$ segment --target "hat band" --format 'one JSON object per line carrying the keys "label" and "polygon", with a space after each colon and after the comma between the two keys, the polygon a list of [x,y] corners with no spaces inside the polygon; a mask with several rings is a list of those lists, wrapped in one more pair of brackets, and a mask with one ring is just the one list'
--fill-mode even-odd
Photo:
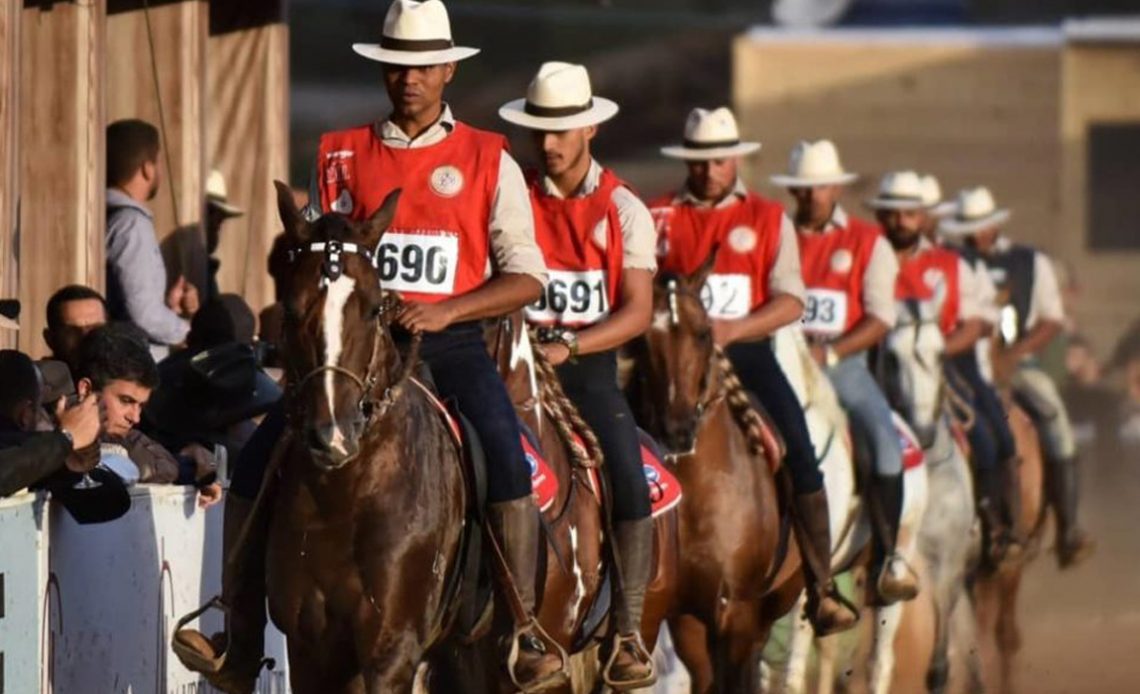
{"label": "hat band", "polygon": [[415,52],[424,52],[431,51],[446,50],[454,47],[454,42],[450,39],[433,39],[415,40],[394,38],[382,35],[380,43],[381,48],[398,51]]}
{"label": "hat band", "polygon": [[920,195],[907,195],[891,193],[879,193],[878,200],[889,201],[914,202],[920,204],[926,204]]}
{"label": "hat band", "polygon": [[741,140],[736,139],[713,141],[698,141],[687,139],[683,139],[683,146],[688,149],[703,150],[738,146]]}
{"label": "hat band", "polygon": [[584,104],[580,105],[560,107],[546,107],[536,105],[529,101],[525,101],[524,112],[532,116],[548,118],[560,118],[572,116],[580,114],[590,110],[594,106],[593,97],[589,101]]}

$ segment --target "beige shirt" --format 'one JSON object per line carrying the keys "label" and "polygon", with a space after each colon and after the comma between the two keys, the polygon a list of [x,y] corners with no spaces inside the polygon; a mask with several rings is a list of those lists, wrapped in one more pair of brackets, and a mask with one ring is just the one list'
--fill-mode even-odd
{"label": "beige shirt", "polygon": [[[500,157],[498,179],[489,220],[490,245],[495,267],[502,273],[528,275],[546,284],[546,267],[542,253],[535,240],[533,211],[523,173],[515,160],[505,150]],[[414,148],[431,146],[444,140],[454,128],[456,122],[449,105],[445,104],[440,118],[416,137],[411,138],[388,119],[376,125],[376,132],[386,146],[397,148]],[[310,197],[311,202],[306,214],[310,219],[320,215],[318,180],[319,162],[312,178]]]}
{"label": "beige shirt", "polygon": [[[655,251],[656,233],[654,222],[646,206],[631,190],[624,186],[619,186],[613,192],[611,198],[616,210],[621,227],[623,247],[623,269],[641,269],[655,272],[657,268]],[[581,185],[572,197],[582,197],[590,195],[597,190],[600,184],[603,168],[596,160],[591,160],[591,164]],[[546,194],[559,199],[565,197],[549,177],[543,177],[543,189]]]}
{"label": "beige shirt", "polygon": [[[805,300],[806,292],[801,269],[799,250],[795,234],[795,226],[785,212],[781,217],[781,223],[775,260],[769,272],[768,291],[770,295],[785,294],[792,296],[801,302]],[[730,194],[715,203],[699,200],[689,189],[687,184],[682,186],[681,191],[674,199],[674,204],[685,204],[697,207],[714,207],[718,209],[724,209],[740,203],[747,197],[748,191],[742,180],[738,177]]]}
{"label": "beige shirt", "polygon": [[[889,328],[893,328],[897,319],[897,308],[895,302],[895,289],[899,266],[896,254],[884,236],[880,235],[875,242],[863,279],[863,303],[865,312],[874,316],[885,323]],[[822,233],[829,233],[837,229],[846,227],[848,223],[848,216],[841,206],[836,205],[832,218],[826,225]],[[809,234],[817,232],[799,229],[800,233]]]}

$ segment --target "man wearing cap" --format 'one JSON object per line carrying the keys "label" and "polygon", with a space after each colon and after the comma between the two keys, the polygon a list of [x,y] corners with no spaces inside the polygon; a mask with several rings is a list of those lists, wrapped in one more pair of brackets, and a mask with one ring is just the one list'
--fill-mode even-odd
{"label": "man wearing cap", "polygon": [[[983,377],[978,364],[978,352],[988,344],[987,335],[991,334],[998,321],[997,291],[988,273],[976,271],[971,263],[964,261],[958,268],[960,286],[973,297],[982,331],[972,348],[960,350],[947,349],[945,367],[948,375],[947,384],[973,407],[976,423],[967,431],[977,480],[977,496],[979,511],[985,525],[988,547],[987,558],[994,564],[1020,555],[1022,539],[1017,534],[1020,496],[1016,445],[1005,408],[993,385]],[[924,209],[921,224],[924,241],[960,256],[956,247],[942,245],[937,229],[943,217],[953,213],[955,203],[943,201],[941,187],[934,175],[921,176]]]}
{"label": "man wearing cap", "polygon": [[[900,270],[896,286],[896,298],[900,301],[914,301],[931,307],[944,338],[944,357],[951,359],[971,354],[984,329],[985,319],[974,274],[967,263],[956,253],[933,243],[922,234],[931,206],[927,186],[914,171],[889,172],[882,180],[877,197],[868,202],[898,258]],[[1002,487],[999,458],[990,437],[982,441],[982,448],[972,447],[978,512],[986,531],[986,546],[990,559],[996,562],[1003,558],[1008,529],[1000,514]],[[972,430],[988,428],[986,424],[979,422]]]}
{"label": "man wearing cap", "polygon": [[619,691],[650,686],[655,680],[652,657],[640,636],[642,610],[652,562],[653,528],[648,488],[642,468],[639,436],[633,414],[618,384],[616,349],[647,330],[652,313],[652,277],[655,270],[653,222],[648,210],[625,183],[591,157],[590,145],[599,124],[613,117],[619,109],[614,102],[593,95],[585,67],[561,62],[543,63],[524,97],[505,104],[499,111],[501,119],[530,130],[541,164],[528,178],[537,239],[545,257],[549,279],[544,295],[527,309],[527,321],[540,327],[541,350],[557,370],[562,387],[600,440],[613,497],[612,513],[620,595],[615,608],[616,636],[605,667],[604,680]]}
{"label": "man wearing cap", "polygon": [[977,267],[987,269],[1004,300],[999,327],[1007,347],[1000,353],[1001,362],[1010,367],[994,370],[1000,374],[1011,371],[1011,384],[1019,400],[1034,418],[1041,436],[1046,462],[1047,494],[1056,514],[1058,562],[1063,569],[1076,564],[1093,552],[1094,543],[1079,526],[1077,519],[1078,493],[1077,448],[1066,408],[1053,381],[1037,364],[1035,357],[1061,330],[1064,314],[1062,298],[1052,263],[1045,254],[1031,247],[1016,244],[999,232],[1010,216],[1009,210],[998,208],[990,191],[984,186],[960,191],[954,215],[941,221],[940,229],[945,236],[962,239],[962,254]]}
{"label": "man wearing cap", "polygon": [[857,622],[857,613],[842,601],[830,577],[831,541],[827,497],[801,406],[776,359],[770,343],[772,332],[801,318],[804,292],[794,228],[781,206],[747,190],[738,174],[739,158],[760,150],[760,143],[741,141],[735,117],[726,106],[713,110],[695,108],[687,118],[682,145],[661,148],[665,156],[686,161],[688,176],[682,189],[655,200],[650,207],[657,224],[659,259],[662,269],[690,276],[716,255],[702,296],[712,321],[714,341],[725,350],[745,387],[758,397],[787,442],[787,461],[796,494],[796,526],[808,592],[808,615],[818,636],[847,629]]}
{"label": "man wearing cap", "polygon": [[802,321],[816,360],[825,368],[841,403],[850,415],[853,433],[865,441],[872,455],[873,470],[870,496],[880,520],[872,525],[877,530],[879,574],[876,584],[878,598],[885,604],[913,598],[918,591],[917,577],[896,549],[903,497],[902,450],[889,405],[868,369],[866,350],[879,342],[896,322],[895,289],[899,262],[877,226],[848,215],[837,202],[843,187],[858,176],[843,170],[836,147],[828,140],[798,143],[791,153],[789,173],[771,177],[774,184],[787,188],[796,202],[795,220],[807,300]]}
{"label": "man wearing cap", "polygon": [[220,242],[220,232],[223,224],[229,219],[243,216],[245,211],[228,201],[226,180],[221,171],[214,169],[208,175],[206,189],[206,217],[205,222],[208,271],[208,279],[205,295],[200,299],[203,305],[220,295],[217,279],[220,261],[215,255]]}

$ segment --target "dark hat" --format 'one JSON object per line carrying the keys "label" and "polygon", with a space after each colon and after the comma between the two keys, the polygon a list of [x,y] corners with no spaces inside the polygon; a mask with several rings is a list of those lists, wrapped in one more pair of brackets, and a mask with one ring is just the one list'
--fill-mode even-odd
{"label": "dark hat", "polygon": [[105,468],[97,467],[89,472],[86,480],[79,474],[70,472],[54,475],[44,486],[51,492],[52,498],[62,504],[76,522],[82,525],[100,523],[114,520],[122,516],[130,509],[131,499],[126,484],[117,474]]}
{"label": "dark hat", "polygon": [[77,392],[70,370],[65,362],[48,359],[44,359],[36,362],[42,378],[41,405],[53,405],[59,398],[73,395]]}

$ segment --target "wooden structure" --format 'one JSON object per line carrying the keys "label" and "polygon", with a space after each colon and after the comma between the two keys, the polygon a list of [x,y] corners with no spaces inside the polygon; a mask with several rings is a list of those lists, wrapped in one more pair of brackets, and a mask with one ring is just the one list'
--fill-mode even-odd
{"label": "wooden structure", "polygon": [[[919,30],[879,29],[805,32],[758,29],[739,37],[734,46],[733,94],[745,134],[764,143],[763,155],[752,162],[752,180],[765,183],[769,174],[786,167],[789,150],[800,139],[829,138],[837,142],[846,167],[863,175],[846,193],[846,209],[865,216],[862,200],[872,194],[883,171],[909,167],[938,175],[947,197],[966,185],[988,184],[1002,204],[1012,208],[1011,235],[1043,248],[1076,274],[1081,293],[1067,298],[1079,325],[1104,353],[1139,312],[1131,298],[1140,292],[1140,233],[1133,231],[1136,246],[1101,249],[1093,243],[1086,202],[1093,188],[1138,180],[1140,159],[1123,160],[1110,177],[1090,165],[1086,142],[1091,125],[1107,122],[1140,126],[1140,29],[1122,30],[1120,22],[1110,22],[1111,35],[1082,22],[1058,28],[944,29]],[[781,202],[791,202],[783,191],[770,191]]]}
{"label": "wooden structure", "polygon": [[284,19],[284,0],[256,0],[239,4],[198,0],[91,0],[82,4],[49,0],[0,0],[0,105],[0,296],[18,296],[23,305],[18,346],[36,357],[43,354],[44,307],[51,294],[65,284],[80,283],[103,289],[105,213],[105,127],[114,120],[133,116],[154,123],[163,135],[163,189],[151,203],[171,282],[181,273],[201,287],[206,278],[203,220],[205,179],[212,166],[221,169],[227,178],[231,200],[248,214],[225,224],[220,251],[220,290],[242,293],[255,311],[273,299],[263,261],[276,231],[272,179],[286,177],[288,158],[288,34]]}

